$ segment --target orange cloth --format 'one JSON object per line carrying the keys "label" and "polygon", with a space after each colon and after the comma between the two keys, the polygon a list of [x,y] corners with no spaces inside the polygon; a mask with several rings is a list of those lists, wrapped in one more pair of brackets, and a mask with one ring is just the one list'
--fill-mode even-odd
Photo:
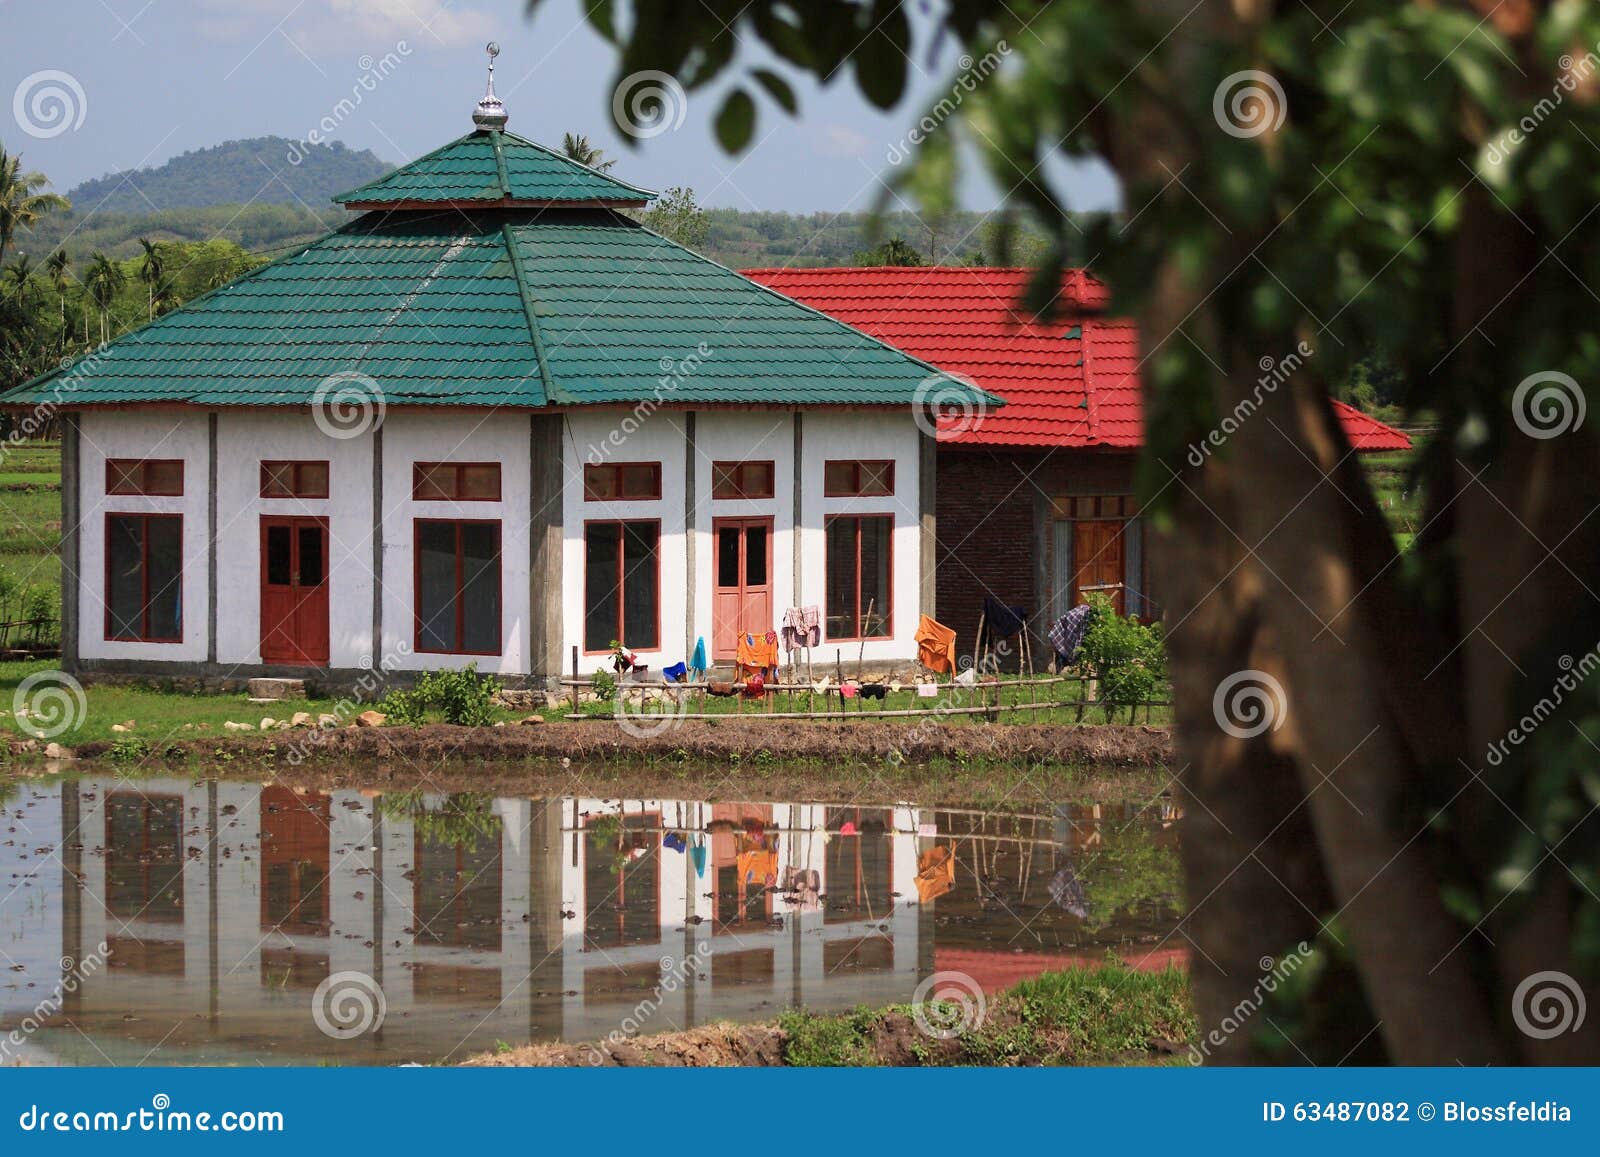
{"label": "orange cloth", "polygon": [[753,635],[740,633],[736,654],[736,662],[740,668],[751,668],[760,670],[777,669],[779,662],[778,645],[776,641],[768,641],[764,635]]}
{"label": "orange cloth", "polygon": [[777,884],[778,863],[776,850],[753,849],[739,854],[737,858],[737,870],[739,882],[747,884],[756,884],[773,887]]}
{"label": "orange cloth", "polygon": [[914,880],[921,902],[928,902],[951,891],[954,887],[955,873],[955,858],[951,847],[938,846],[921,855],[918,864],[918,872]]}
{"label": "orange cloth", "polygon": [[919,646],[919,662],[930,670],[944,672],[954,670],[956,663],[956,632],[923,613],[914,637]]}

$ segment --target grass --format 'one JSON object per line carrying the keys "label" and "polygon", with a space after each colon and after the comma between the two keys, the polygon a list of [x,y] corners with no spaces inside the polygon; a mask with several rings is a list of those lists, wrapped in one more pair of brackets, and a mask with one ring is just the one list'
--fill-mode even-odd
{"label": "grass", "polygon": [[1078,968],[1046,973],[989,998],[984,1015],[969,1029],[946,1043],[914,1031],[908,1044],[903,1033],[895,1031],[915,1010],[903,1004],[877,1010],[862,1008],[840,1015],[819,1015],[803,1011],[784,1013],[778,1023],[785,1033],[785,1063],[799,1066],[852,1066],[888,1064],[1096,1064],[1170,1060],[1173,1048],[1191,1043],[1197,1032],[1186,973],[1174,968],[1142,973],[1114,960],[1099,968]]}

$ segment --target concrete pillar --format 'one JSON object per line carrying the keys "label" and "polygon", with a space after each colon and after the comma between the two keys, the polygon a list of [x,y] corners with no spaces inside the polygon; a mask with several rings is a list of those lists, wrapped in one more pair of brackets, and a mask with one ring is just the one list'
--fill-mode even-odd
{"label": "concrete pillar", "polygon": [[534,413],[530,415],[530,547],[529,668],[536,682],[545,680],[552,688],[562,672],[562,569],[564,484],[563,439],[566,418],[560,413]]}
{"label": "concrete pillar", "polygon": [[81,587],[79,572],[81,556],[81,527],[80,418],[75,412],[62,416],[61,491],[62,498],[61,567],[61,623],[62,669],[73,672],[78,667]]}
{"label": "concrete pillar", "polygon": [[919,436],[919,481],[920,557],[919,598],[921,612],[932,617],[936,615],[937,526],[936,511],[937,446],[935,437],[922,432]]}
{"label": "concrete pillar", "polygon": [[373,429],[372,468],[373,472],[371,525],[372,529],[372,608],[370,657],[372,672],[381,672],[384,652],[383,623],[384,586],[383,582],[384,544],[384,485],[383,429],[381,421]]}

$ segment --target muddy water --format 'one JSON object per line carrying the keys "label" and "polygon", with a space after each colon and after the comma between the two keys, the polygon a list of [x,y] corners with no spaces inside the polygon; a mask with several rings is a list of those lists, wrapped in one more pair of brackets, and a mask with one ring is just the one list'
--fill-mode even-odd
{"label": "muddy water", "polygon": [[437,1063],[528,1041],[600,1039],[615,1031],[662,1032],[715,1020],[767,1020],[789,1007],[829,1010],[906,1001],[935,973],[958,973],[989,992],[1051,968],[1104,961],[1109,950],[1145,969],[1183,961],[1177,918],[1179,812],[1169,800],[1145,806],[866,807],[843,803],[492,797],[467,793],[298,792],[287,787],[190,779],[121,780],[109,776],[0,787],[0,1064]]}

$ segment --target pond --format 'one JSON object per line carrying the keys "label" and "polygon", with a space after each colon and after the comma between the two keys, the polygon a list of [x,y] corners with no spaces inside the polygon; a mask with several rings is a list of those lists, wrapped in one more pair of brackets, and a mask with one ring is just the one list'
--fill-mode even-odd
{"label": "pond", "polygon": [[934,973],[959,973],[989,993],[1049,969],[1103,962],[1112,951],[1140,969],[1181,963],[1177,803],[968,807],[808,802],[712,802],[684,799],[525,798],[368,790],[311,791],[228,779],[123,779],[110,775],[17,783],[0,794],[0,1064],[381,1064],[454,1062],[510,1043],[599,1040],[616,1031],[663,1032],[719,1020],[766,1021],[792,1006],[824,1011],[908,1001]]}

